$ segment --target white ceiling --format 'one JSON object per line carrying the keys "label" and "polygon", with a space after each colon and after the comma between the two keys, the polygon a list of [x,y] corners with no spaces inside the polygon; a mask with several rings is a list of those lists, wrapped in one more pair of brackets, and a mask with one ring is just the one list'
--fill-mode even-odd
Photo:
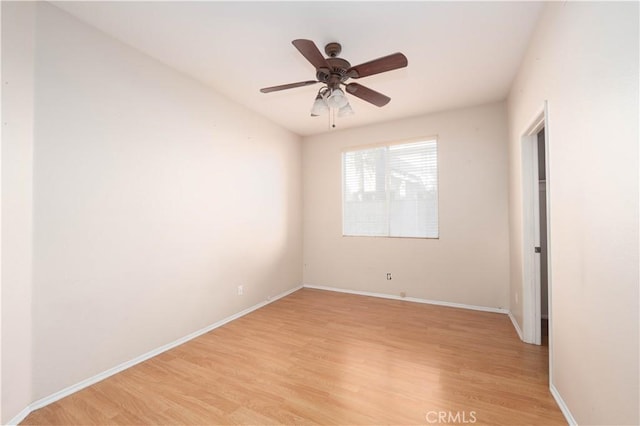
{"label": "white ceiling", "polygon": [[525,51],[542,6],[540,2],[183,2],[97,2],[93,1],[63,2],[55,1],[55,5],[124,42],[210,86],[226,96],[300,135],[309,135],[329,131],[327,116],[311,118],[309,112],[320,84],[267,94],[259,93],[261,87],[315,79],[315,71],[290,42],[298,38],[312,39],[324,54],[324,44],[335,41],[342,44],[342,56],[354,65],[398,51],[406,54],[409,64],[407,68],[363,78],[356,81],[392,98],[390,103],[380,109],[348,94],[356,115],[335,120],[337,128],[346,128],[505,99]]}

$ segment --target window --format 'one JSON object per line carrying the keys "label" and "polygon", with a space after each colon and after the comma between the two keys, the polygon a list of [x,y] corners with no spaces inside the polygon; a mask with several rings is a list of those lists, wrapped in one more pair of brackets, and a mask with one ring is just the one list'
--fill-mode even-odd
{"label": "window", "polygon": [[436,140],[425,140],[410,143],[386,145],[361,150],[344,152],[342,157],[343,175],[343,236],[375,236],[429,238],[438,238],[438,199],[437,144]]}

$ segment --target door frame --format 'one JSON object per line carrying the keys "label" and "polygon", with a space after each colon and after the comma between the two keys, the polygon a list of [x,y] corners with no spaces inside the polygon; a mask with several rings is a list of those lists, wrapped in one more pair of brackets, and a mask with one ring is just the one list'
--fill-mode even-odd
{"label": "door frame", "polygon": [[546,184],[547,237],[548,313],[549,335],[549,353],[551,359],[552,325],[552,319],[551,290],[552,286],[550,252],[551,243],[550,228],[550,199],[549,184],[550,180],[549,159],[549,132],[548,105],[546,100],[521,135],[522,197],[522,252],[523,286],[522,290],[523,318],[523,340],[528,343],[541,345],[541,294],[540,255],[534,252],[534,248],[540,244],[539,184],[538,167],[537,135],[544,127],[545,137],[545,160]]}

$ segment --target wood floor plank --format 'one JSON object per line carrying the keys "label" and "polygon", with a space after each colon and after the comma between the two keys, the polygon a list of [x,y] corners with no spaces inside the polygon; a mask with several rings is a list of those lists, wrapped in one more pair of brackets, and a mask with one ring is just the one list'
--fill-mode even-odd
{"label": "wood floor plank", "polygon": [[307,289],[302,289],[280,300],[191,341],[30,414],[23,423],[29,425],[166,424],[428,424],[440,413],[450,413],[450,423],[499,424],[567,424],[548,390],[548,348],[521,343],[505,315]]}

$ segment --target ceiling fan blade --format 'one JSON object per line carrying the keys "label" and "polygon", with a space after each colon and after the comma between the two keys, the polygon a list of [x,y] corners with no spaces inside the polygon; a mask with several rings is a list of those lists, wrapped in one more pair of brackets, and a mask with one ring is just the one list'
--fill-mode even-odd
{"label": "ceiling fan blade", "polygon": [[268,93],[276,91],[284,90],[294,88],[301,87],[318,83],[318,81],[314,80],[308,80],[310,81],[306,81],[300,82],[287,84],[269,87],[260,89],[260,92],[264,93]]}
{"label": "ceiling fan blade", "polygon": [[360,98],[377,106],[381,107],[387,104],[391,99],[385,95],[368,88],[357,83],[350,83],[345,86],[348,93]]}
{"label": "ceiling fan blade", "polygon": [[352,78],[360,78],[396,69],[406,67],[408,64],[407,58],[401,53],[395,53],[390,55],[373,60],[350,68],[347,72]]}
{"label": "ceiling fan blade", "polygon": [[327,61],[313,41],[304,39],[297,39],[292,41],[292,43],[309,62],[317,69],[322,68],[326,68],[331,69],[331,68]]}

